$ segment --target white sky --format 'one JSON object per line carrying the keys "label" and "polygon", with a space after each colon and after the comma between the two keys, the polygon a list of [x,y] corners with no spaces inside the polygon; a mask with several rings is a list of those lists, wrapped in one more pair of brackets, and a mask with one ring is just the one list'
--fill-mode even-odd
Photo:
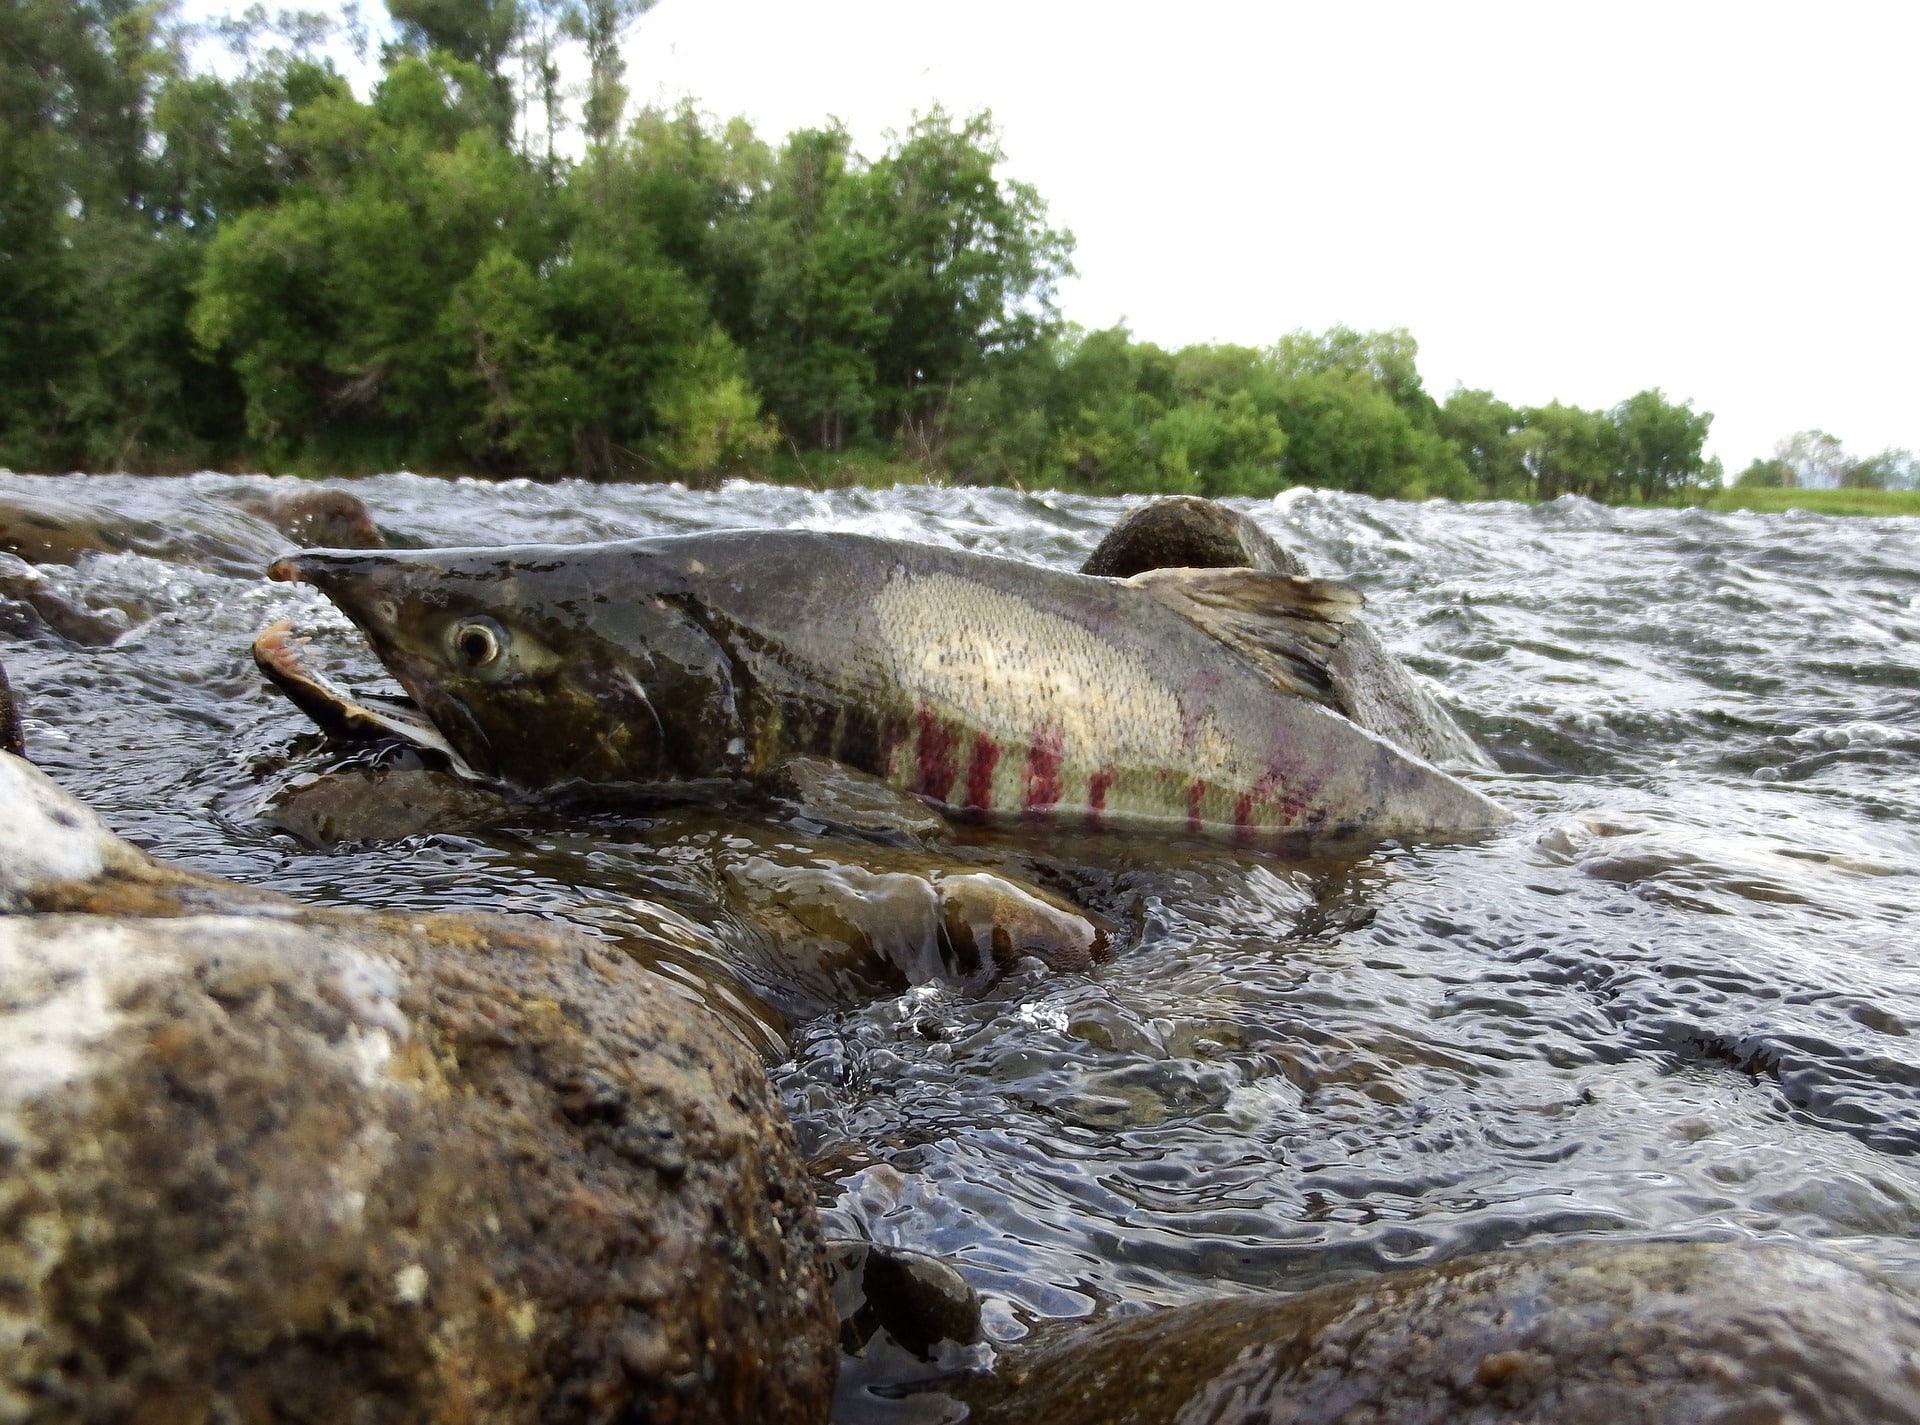
{"label": "white sky", "polygon": [[1407,326],[1421,344],[1421,370],[1436,397],[1463,381],[1515,402],[1607,406],[1648,385],[1717,414],[1709,447],[1734,472],[1792,430],[1821,426],[1859,453],[1920,442],[1920,4],[1907,3],[1441,3],[1067,3],[1063,0],[811,0],[663,0],[634,27],[626,49],[634,101],[670,104],[689,94],[715,115],[746,114],[765,138],[838,115],[867,152],[936,100],[954,111],[993,110],[1014,175],[1034,184],[1079,243],[1063,311],[1089,328],[1125,319],[1136,335],[1171,347],[1198,340],[1266,344],[1292,328]]}

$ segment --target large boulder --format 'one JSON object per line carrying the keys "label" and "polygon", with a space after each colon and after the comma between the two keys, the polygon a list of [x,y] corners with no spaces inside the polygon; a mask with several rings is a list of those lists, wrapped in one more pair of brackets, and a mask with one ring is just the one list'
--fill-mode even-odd
{"label": "large boulder", "polygon": [[1009,1361],[973,1403],[978,1425],[1518,1425],[1691,1425],[1695,1422],[1843,1425],[1920,1421],[1920,1303],[1846,1260],[1780,1243],[1573,1243],[1480,1256],[1283,1297],[1243,1297],[1139,1316],[1070,1334]]}
{"label": "large boulder", "polygon": [[687,993],[595,939],[536,922],[494,916],[375,914],[318,909],[158,863],[122,841],[26,763],[0,754],[0,1421],[817,1421],[825,1417],[834,1378],[836,1319],[808,1182],[759,1060]]}

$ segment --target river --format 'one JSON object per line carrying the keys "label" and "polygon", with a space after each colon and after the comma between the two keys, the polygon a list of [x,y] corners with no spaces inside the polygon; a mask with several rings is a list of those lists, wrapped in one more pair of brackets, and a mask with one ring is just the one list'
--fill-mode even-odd
{"label": "river", "polygon": [[[1836,1243],[1920,1288],[1920,521],[1612,509],[1568,498],[1544,506],[1408,504],[1293,490],[1243,507],[1319,572],[1355,583],[1384,642],[1433,683],[1502,769],[1474,779],[1519,817],[1478,844],[1383,847],[1355,862],[1298,862],[1132,838],[961,830],[960,845],[1074,894],[1120,926],[1113,955],[1087,975],[1018,968],[992,984],[820,985],[694,933],[659,965],[732,1015],[768,1054],[832,1228],[950,1257],[982,1292],[990,1343],[1014,1342],[1042,1322],[1239,1292],[1285,1290],[1521,1242],[1596,1235],[1785,1238]],[[238,555],[103,553],[45,573],[72,602],[131,610],[132,629],[107,647],[77,648],[20,618],[0,622],[0,656],[24,704],[29,753],[123,835],[169,859],[318,902],[511,910],[564,919],[606,936],[703,926],[724,945],[747,944],[705,866],[714,837],[767,846],[798,833],[782,822],[706,814],[520,826],[315,849],[260,819],[268,796],[338,757],[252,668],[247,645],[274,618],[292,618],[347,681],[374,687],[380,671],[349,625],[311,589],[266,582],[243,539]],[[749,526],[860,530],[1074,568],[1129,501],[934,487],[871,491],[447,482],[396,473],[353,484],[390,537],[415,545],[573,541]],[[43,479],[0,475],[0,493],[77,498],[193,542],[228,539],[222,498],[263,483],[232,477]],[[926,1408],[887,1399],[905,1364],[880,1361],[848,1372],[840,1419],[904,1419]]]}

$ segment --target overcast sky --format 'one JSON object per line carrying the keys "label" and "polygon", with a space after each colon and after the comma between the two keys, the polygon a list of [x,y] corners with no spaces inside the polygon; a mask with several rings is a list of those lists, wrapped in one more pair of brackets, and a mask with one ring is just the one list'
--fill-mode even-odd
{"label": "overcast sky", "polygon": [[1824,427],[1861,452],[1920,440],[1920,4],[1608,3],[1188,3],[1176,6],[982,0],[936,5],[894,0],[664,0],[635,26],[627,51],[635,99],[668,102],[689,93],[715,114],[746,113],[767,136],[837,114],[868,148],[936,100],[959,112],[991,107],[1015,175],[1035,184],[1076,239],[1078,276],[1061,294],[1066,315],[1091,328],[1124,319],[1138,336],[1168,345],[1215,340],[1262,344],[1293,328],[1407,326],[1419,340],[1426,383],[1439,396],[1460,381],[1517,402],[1607,406],[1649,385],[1717,414],[1710,446],[1735,471],[1793,429]]}
{"label": "overcast sky", "polygon": [[[1089,328],[1124,320],[1137,336],[1170,346],[1203,340],[1263,344],[1294,328],[1407,326],[1417,338],[1429,390],[1485,386],[1511,402],[1606,406],[1650,385],[1716,414],[1710,446],[1734,472],[1792,430],[1823,427],[1860,453],[1920,442],[1920,3],[1444,3],[1187,3],[1179,6],[985,0],[937,5],[901,0],[663,0],[634,26],[626,50],[635,102],[673,103],[688,94],[714,115],[746,114],[766,138],[837,115],[868,152],[936,101],[959,113],[990,107],[1002,131],[1010,173],[1034,184],[1079,241],[1064,313]],[[230,8],[218,0],[187,0],[189,13]]]}

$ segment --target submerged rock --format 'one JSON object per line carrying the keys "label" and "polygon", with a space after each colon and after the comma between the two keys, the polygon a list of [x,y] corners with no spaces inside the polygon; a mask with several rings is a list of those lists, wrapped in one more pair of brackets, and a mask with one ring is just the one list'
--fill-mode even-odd
{"label": "submerged rock", "polygon": [[287,538],[303,548],[378,549],[386,543],[366,504],[350,492],[327,487],[296,484],[288,489],[247,490],[227,497],[230,503],[279,530]]}
{"label": "submerged rock", "polygon": [[[1304,575],[1305,566],[1251,518],[1227,506],[1200,497],[1180,496],[1159,500],[1133,511],[1111,530],[1083,565],[1080,572],[1124,579],[1161,568],[1251,568],[1274,574]],[[1490,768],[1495,765],[1445,709],[1384,646],[1363,619],[1351,618],[1343,626],[1343,638],[1328,659],[1327,674],[1337,705],[1353,722],[1432,762]]]}
{"label": "submerged rock", "polygon": [[0,1144],[0,1419],[352,1420],[362,1422],[591,1420],[820,1421],[831,1396],[837,1331],[810,1189],[760,1063],[690,996],[599,941],[539,923],[490,916],[386,915],[318,909],[151,861],[21,760],[0,756]]}
{"label": "submerged rock", "polygon": [[1029,882],[937,852],[917,851],[804,834],[792,828],[757,832],[749,824],[688,813],[655,824],[655,847],[699,867],[733,916],[761,944],[741,947],[792,1012],[817,1013],[938,980],[981,989],[1023,958],[1037,960],[1055,972],[1087,972],[1108,949],[1111,931],[1104,920]]}
{"label": "submerged rock", "polygon": [[1582,1243],[1483,1256],[1278,1298],[1252,1297],[1201,1303],[1082,1330],[1017,1356],[977,1396],[971,1418],[985,1425],[1433,1425],[1554,1422],[1558,1425],[1678,1425],[1682,1422],[1787,1422],[1810,1425],[1920,1420],[1920,1303],[1858,1267],[1808,1249],[1768,1243]]}
{"label": "submerged rock", "polygon": [[941,1342],[970,1345],[982,1340],[982,1309],[979,1295],[956,1268],[935,1256],[861,1240],[841,1240],[828,1243],[843,1348],[852,1354],[862,1351],[878,1330],[884,1330],[904,1349],[924,1357]]}
{"label": "submerged rock", "polygon": [[49,494],[10,490],[0,495],[0,550],[33,564],[78,564],[88,555],[129,553],[199,567],[234,576],[250,576],[285,547],[286,538],[267,523],[223,503],[207,500],[189,501],[168,512],[164,522],[127,513],[104,503],[90,503],[85,483],[57,487],[50,480],[42,484]]}
{"label": "submerged rock", "polygon": [[798,805],[805,815],[830,826],[910,845],[945,839],[950,824],[921,799],[896,789],[879,778],[826,758],[792,756],[775,767],[766,779],[767,791]]}
{"label": "submerged rock", "polygon": [[44,627],[68,642],[96,648],[112,643],[133,626],[134,619],[128,609],[117,607],[90,609],[63,595],[40,569],[10,553],[0,552],[0,609],[10,609],[9,631],[37,632]]}
{"label": "submerged rock", "polygon": [[512,806],[496,794],[452,774],[431,769],[391,767],[358,767],[298,778],[276,793],[263,808],[261,819],[319,848],[356,840],[395,840],[425,832],[462,833],[501,823],[512,815]]}

